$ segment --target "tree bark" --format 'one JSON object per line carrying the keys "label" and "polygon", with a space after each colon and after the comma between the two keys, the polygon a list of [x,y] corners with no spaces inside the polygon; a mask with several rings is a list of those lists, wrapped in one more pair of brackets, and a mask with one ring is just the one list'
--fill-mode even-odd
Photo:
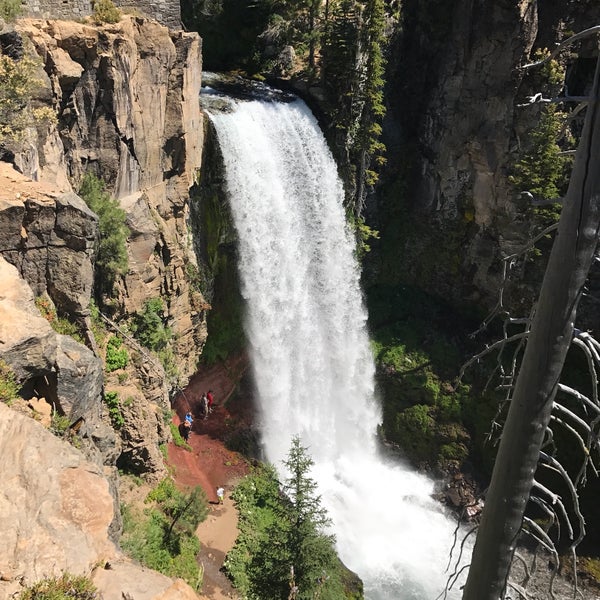
{"label": "tree bark", "polygon": [[555,240],[542,284],[529,337],[507,416],[475,545],[463,600],[498,600],[505,597],[506,586],[516,542],[532,487],[540,450],[550,418],[560,376],[572,337],[577,308],[598,241],[600,218],[600,109],[598,82],[600,67],[599,58],[581,140],[579,145]]}

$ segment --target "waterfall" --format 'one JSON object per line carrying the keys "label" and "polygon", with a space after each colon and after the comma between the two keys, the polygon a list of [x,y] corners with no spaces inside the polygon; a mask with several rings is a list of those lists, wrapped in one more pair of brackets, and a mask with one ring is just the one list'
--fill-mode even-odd
{"label": "waterfall", "polygon": [[332,520],[340,558],[365,581],[365,597],[371,600],[434,600],[443,589],[448,575],[445,571],[452,544],[454,524],[445,517],[431,498],[433,483],[405,466],[387,463],[378,452],[376,429],[382,418],[374,387],[374,367],[367,331],[367,316],[362,298],[353,238],[345,219],[342,188],[335,163],[313,115],[302,101],[279,102],[256,100],[232,101],[228,110],[211,113],[224,159],[227,191],[239,242],[239,264],[242,292],[246,305],[246,328],[260,409],[260,429],[267,459],[279,469],[289,450],[292,436],[297,433],[315,463],[311,476],[317,481],[322,501]]}

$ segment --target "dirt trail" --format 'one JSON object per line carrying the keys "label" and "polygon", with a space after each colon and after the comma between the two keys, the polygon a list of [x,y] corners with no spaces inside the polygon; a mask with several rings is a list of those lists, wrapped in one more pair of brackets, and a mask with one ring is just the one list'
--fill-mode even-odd
{"label": "dirt trail", "polygon": [[[195,417],[189,441],[192,451],[169,444],[168,459],[174,470],[175,481],[181,487],[200,485],[207,495],[210,512],[205,521],[199,525],[197,533],[202,545],[199,561],[204,566],[204,582],[200,597],[212,600],[224,600],[237,597],[229,581],[220,570],[226,554],[233,545],[237,536],[237,513],[230,495],[236,480],[248,473],[249,465],[241,455],[228,449],[223,442],[230,436],[250,428],[252,421],[250,402],[237,402],[234,407],[229,400],[248,367],[246,355],[239,355],[217,366],[200,370],[192,379],[188,387],[175,398],[173,405],[176,412],[173,421],[179,426],[186,412],[190,410]],[[212,412],[206,420],[202,419],[199,408],[201,394],[213,389],[215,400]],[[223,485],[225,496],[223,506],[217,503],[216,488]]]}

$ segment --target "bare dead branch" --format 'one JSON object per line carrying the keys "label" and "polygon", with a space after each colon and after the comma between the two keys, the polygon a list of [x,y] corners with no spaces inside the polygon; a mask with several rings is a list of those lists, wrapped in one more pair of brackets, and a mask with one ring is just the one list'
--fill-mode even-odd
{"label": "bare dead branch", "polygon": [[531,600],[532,597],[530,596],[524,588],[513,582],[509,581],[508,582],[508,586],[519,594],[521,598],[522,598],[526,600]]}
{"label": "bare dead branch", "polygon": [[470,359],[462,366],[457,380],[460,382],[467,368],[468,368],[475,363],[480,361],[484,357],[498,348],[503,346],[510,342],[524,338],[527,336],[527,332],[522,332],[509,337],[510,338],[503,338],[490,345],[486,345],[485,349]]}
{"label": "bare dead branch", "polygon": [[526,560],[522,555],[515,551],[513,557],[521,562],[525,575],[521,585],[526,586],[529,581],[531,577],[530,570]]}
{"label": "bare dead branch", "polygon": [[561,524],[557,514],[555,510],[549,506],[547,502],[543,499],[534,495],[530,495],[530,501],[535,504],[545,513],[549,520],[546,531],[549,531],[552,527],[556,527],[557,531],[557,538],[560,539],[560,534]]}
{"label": "bare dead branch", "polygon": [[533,538],[555,558],[557,569],[560,564],[560,559],[554,543],[545,531],[534,521],[528,517],[524,517],[524,523],[526,523],[530,529],[523,529],[523,533]]}
{"label": "bare dead branch", "polygon": [[590,465],[595,475],[598,476],[598,471],[590,455],[590,451],[587,445],[576,430],[568,423],[553,415],[551,419],[559,423],[577,439],[581,447],[584,458],[579,471],[574,481],[577,488],[580,485],[585,485],[587,478],[587,466]]}
{"label": "bare dead branch", "polygon": [[576,548],[579,544],[585,535],[585,521],[580,509],[578,495],[575,487],[571,479],[565,469],[555,458],[550,456],[543,452],[540,452],[540,463],[545,466],[548,465],[559,471],[563,479],[569,490],[573,506],[573,510],[578,520],[579,528],[578,537],[571,543],[571,548]]}
{"label": "bare dead branch", "polygon": [[550,233],[558,229],[558,223],[554,223],[542,231],[538,234],[524,247],[518,251],[514,253],[503,258],[504,261],[508,261],[516,258],[522,255],[528,251],[533,249],[536,242]]}
{"label": "bare dead branch", "polygon": [[554,493],[550,490],[534,479],[533,487],[541,491],[549,497],[550,497],[552,505],[557,507],[559,509],[558,514],[564,521],[567,526],[567,532],[570,540],[573,540],[574,536],[574,531],[570,519],[560,496]]}
{"label": "bare dead branch", "polygon": [[588,435],[593,435],[592,431],[587,422],[582,419],[570,410],[565,407],[559,403],[555,401],[554,403],[553,410],[566,417],[573,421],[588,433]]}
{"label": "bare dead branch", "polygon": [[527,102],[515,105],[518,108],[522,108],[532,106],[538,104],[545,104],[562,103],[573,102],[582,103],[587,102],[592,99],[587,96],[568,96],[548,98],[543,97],[542,93],[538,93],[527,98]]}
{"label": "bare dead branch", "polygon": [[586,407],[588,408],[597,414],[600,414],[600,406],[595,402],[591,400],[586,396],[578,391],[564,384],[558,383],[558,390],[573,397]]}
{"label": "bare dead branch", "polygon": [[590,36],[600,33],[600,26],[594,26],[578,33],[570,37],[554,48],[548,56],[541,60],[520,67],[521,70],[527,70],[542,65],[551,60],[565,48],[569,46],[575,42]]}

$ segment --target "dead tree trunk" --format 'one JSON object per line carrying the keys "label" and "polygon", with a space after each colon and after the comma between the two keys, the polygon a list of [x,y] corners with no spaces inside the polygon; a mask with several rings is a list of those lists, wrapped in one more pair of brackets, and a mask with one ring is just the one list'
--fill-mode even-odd
{"label": "dead tree trunk", "polygon": [[598,84],[600,65],[599,59],[588,106],[584,129],[576,157],[555,240],[545,274],[523,359],[508,412],[474,549],[467,582],[463,594],[463,600],[497,600],[505,597],[508,576],[516,542],[532,487],[540,450],[549,421],[559,379],[572,337],[577,308],[598,241],[600,217],[600,104]]}

